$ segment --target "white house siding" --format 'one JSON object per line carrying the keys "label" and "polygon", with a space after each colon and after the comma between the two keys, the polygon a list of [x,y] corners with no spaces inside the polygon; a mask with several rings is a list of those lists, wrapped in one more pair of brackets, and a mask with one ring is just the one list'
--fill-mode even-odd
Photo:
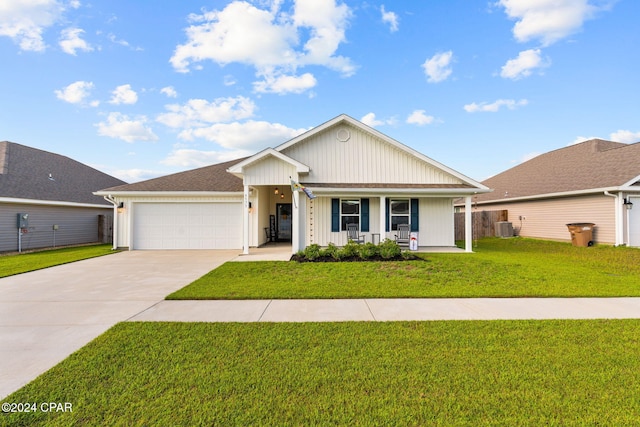
{"label": "white house siding", "polygon": [[244,173],[244,184],[252,186],[259,185],[290,185],[290,177],[297,177],[296,169],[293,165],[271,156],[266,156],[257,162],[246,167]]}
{"label": "white house siding", "polygon": [[455,246],[454,225],[454,214],[453,199],[449,198],[421,198],[419,206],[419,221],[420,229],[418,239],[419,246]]}
{"label": "white house siding", "polygon": [[[98,242],[98,215],[112,216],[113,209],[107,206],[103,208],[81,207],[12,203],[1,203],[0,208],[0,251],[18,251],[17,213],[29,213],[29,226],[26,234],[22,235],[22,249],[25,250],[56,246],[81,244]],[[59,226],[54,231],[54,225]]]}
{"label": "white house siding", "polygon": [[602,195],[589,195],[587,196],[571,197],[519,202],[492,204],[486,204],[478,207],[477,210],[508,210],[508,218],[519,236],[546,239],[570,241],[571,237],[566,224],[571,223],[594,223],[593,238],[596,243],[615,244],[615,229],[614,198]]}
{"label": "white house siding", "polygon": [[[454,219],[453,200],[449,198],[434,198],[427,197],[419,199],[419,246],[454,246]],[[307,242],[327,246],[330,242],[340,247],[347,243],[346,231],[336,232],[331,232],[331,197],[316,197],[307,206]],[[381,232],[380,223],[380,196],[369,196],[370,210],[369,232],[363,232],[366,236],[366,242],[371,242],[372,233],[380,233],[380,242],[386,238],[394,239],[395,231],[385,232],[383,223]]]}
{"label": "white house siding", "polygon": [[[309,175],[300,179],[306,182],[339,183],[419,183],[442,184],[460,184],[461,180],[423,161],[372,135],[343,124],[327,130],[289,147],[285,148],[282,153],[304,164],[313,165]],[[337,139],[337,132],[347,129],[351,137],[344,142]]]}

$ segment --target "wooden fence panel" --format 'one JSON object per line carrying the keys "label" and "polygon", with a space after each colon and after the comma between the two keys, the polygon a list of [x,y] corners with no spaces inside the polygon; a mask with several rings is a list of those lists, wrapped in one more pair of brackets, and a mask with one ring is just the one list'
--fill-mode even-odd
{"label": "wooden fence panel", "polygon": [[[508,221],[508,210],[486,211],[476,211],[472,212],[473,240],[484,237],[495,236],[495,222]],[[464,212],[455,213],[455,240],[464,240],[465,236],[465,216]]]}

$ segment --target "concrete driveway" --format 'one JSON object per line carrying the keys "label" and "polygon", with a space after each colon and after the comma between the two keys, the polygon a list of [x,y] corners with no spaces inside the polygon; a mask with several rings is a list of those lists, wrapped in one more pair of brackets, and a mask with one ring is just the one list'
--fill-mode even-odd
{"label": "concrete driveway", "polygon": [[0,279],[0,399],[17,390],[64,359],[118,322],[127,320],[162,300],[166,295],[182,287],[225,262],[238,256],[238,251],[199,250],[181,251],[129,251]]}

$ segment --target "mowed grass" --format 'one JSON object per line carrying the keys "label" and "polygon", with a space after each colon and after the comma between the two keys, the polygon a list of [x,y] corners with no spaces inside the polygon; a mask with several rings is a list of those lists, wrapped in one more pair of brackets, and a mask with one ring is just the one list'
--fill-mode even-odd
{"label": "mowed grass", "polygon": [[59,265],[113,253],[111,245],[105,244],[87,246],[71,247],[18,254],[6,255],[0,256],[0,278]]}
{"label": "mowed grass", "polygon": [[522,426],[559,425],[637,425],[640,418],[640,320],[564,320],[560,321],[489,321],[362,323],[125,323],[119,324],[22,389],[8,397],[2,402],[69,402],[74,406],[71,413],[44,413],[0,414],[0,425],[23,426],[139,426],[146,425],[183,426],[203,425],[242,426],[356,425],[447,426],[517,425]]}
{"label": "mowed grass", "polygon": [[419,254],[424,259],[417,261],[329,263],[263,262],[229,262],[205,275],[188,286],[168,296],[167,299],[239,299],[348,298],[533,297],[589,297],[640,296],[640,249],[607,246],[575,247],[568,243],[519,238],[507,239],[490,238],[480,240],[473,254],[463,253]]}

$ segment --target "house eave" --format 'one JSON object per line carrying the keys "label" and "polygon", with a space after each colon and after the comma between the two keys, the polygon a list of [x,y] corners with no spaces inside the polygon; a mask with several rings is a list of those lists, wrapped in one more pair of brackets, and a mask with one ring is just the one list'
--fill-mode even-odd
{"label": "house eave", "polygon": [[26,204],[48,206],[80,207],[89,208],[93,208],[108,209],[112,207],[110,205],[102,204],[95,204],[74,202],[64,201],[57,201],[34,199],[15,198],[5,197],[0,197],[0,204],[4,203],[13,204]]}
{"label": "house eave", "polygon": [[315,187],[311,185],[307,186],[315,195],[335,195],[339,194],[352,195],[359,194],[378,195],[382,196],[387,195],[425,195],[423,196],[434,195],[440,197],[455,197],[470,196],[491,191],[489,190],[474,188],[417,188],[411,187],[407,188],[397,187],[387,187],[383,188],[377,187],[323,187]]}
{"label": "house eave", "polygon": [[[602,194],[605,192],[609,192],[640,193],[640,187],[634,187],[626,185],[622,186],[598,188],[551,193],[518,197],[511,197],[498,199],[474,202],[474,204],[481,205],[501,204],[508,203],[530,201],[545,199],[559,198],[595,194]],[[463,204],[455,204],[461,206]]]}
{"label": "house eave", "polygon": [[206,191],[121,191],[117,192],[103,191],[93,192],[94,195],[102,196],[125,197],[201,197],[205,197],[209,196],[224,197],[224,196],[231,197],[233,196],[242,197],[243,193],[242,191],[236,192]]}

